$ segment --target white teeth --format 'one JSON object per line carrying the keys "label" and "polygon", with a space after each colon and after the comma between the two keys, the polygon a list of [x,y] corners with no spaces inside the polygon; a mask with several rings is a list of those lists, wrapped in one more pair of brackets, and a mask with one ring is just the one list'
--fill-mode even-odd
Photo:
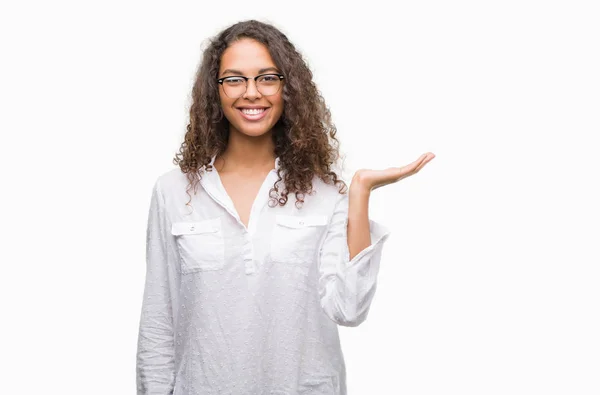
{"label": "white teeth", "polygon": [[242,112],[245,114],[250,115],[254,115],[259,114],[265,111],[263,110],[265,109],[242,109]]}

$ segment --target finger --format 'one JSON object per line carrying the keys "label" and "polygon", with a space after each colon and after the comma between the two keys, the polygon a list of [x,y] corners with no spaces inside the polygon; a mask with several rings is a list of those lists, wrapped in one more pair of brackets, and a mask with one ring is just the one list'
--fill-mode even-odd
{"label": "finger", "polygon": [[407,175],[411,175],[417,172],[424,164],[428,156],[428,154],[426,153],[422,155],[416,160],[410,164],[403,167],[402,169],[404,169]]}
{"label": "finger", "polygon": [[427,154],[427,158],[420,163],[417,167],[415,171],[416,172],[420,171],[421,169],[435,157],[435,155],[431,153],[431,155]]}

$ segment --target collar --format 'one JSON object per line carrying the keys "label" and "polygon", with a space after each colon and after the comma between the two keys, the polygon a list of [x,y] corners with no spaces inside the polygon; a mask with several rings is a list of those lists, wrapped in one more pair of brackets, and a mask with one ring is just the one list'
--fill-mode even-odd
{"label": "collar", "polygon": [[[231,199],[227,193],[223,185],[219,174],[215,167],[210,171],[203,171],[200,179],[200,183],[207,193],[230,213],[235,218],[239,219],[237,211]],[[277,180],[277,171],[279,168],[279,157],[276,157],[274,169],[272,169],[267,175],[253,205],[253,210],[261,210],[268,201],[268,197],[264,190],[265,184],[269,187]],[[252,235],[256,230],[256,219],[254,219],[258,214],[256,211],[251,214],[252,221],[249,230]],[[210,164],[214,166],[215,156],[211,158]]]}
{"label": "collar", "polygon": [[[280,169],[279,168],[280,159],[278,155],[275,160],[274,170],[276,171]],[[214,166],[215,158],[216,160],[216,155],[213,155],[211,159],[210,164]],[[214,168],[213,171],[215,170]]]}

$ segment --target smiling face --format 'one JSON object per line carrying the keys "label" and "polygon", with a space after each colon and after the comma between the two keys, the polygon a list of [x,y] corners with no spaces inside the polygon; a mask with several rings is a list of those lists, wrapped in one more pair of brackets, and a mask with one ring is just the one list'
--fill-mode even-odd
{"label": "smiling face", "polygon": [[[264,96],[258,91],[254,79],[248,79],[246,92],[237,98],[228,97],[225,93],[222,85],[219,85],[219,93],[221,105],[225,116],[230,124],[230,133],[238,132],[251,136],[259,136],[271,131],[283,112],[284,104],[282,96],[283,85],[275,95]],[[218,78],[237,76],[254,77],[261,74],[270,73],[281,73],[273,61],[266,46],[252,39],[244,38],[233,43],[224,51],[221,58]]]}

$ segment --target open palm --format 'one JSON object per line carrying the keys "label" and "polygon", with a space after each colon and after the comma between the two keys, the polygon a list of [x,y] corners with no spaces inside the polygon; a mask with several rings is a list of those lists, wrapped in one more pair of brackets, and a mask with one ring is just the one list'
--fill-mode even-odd
{"label": "open palm", "polygon": [[430,161],[436,156],[433,153],[429,152],[420,156],[418,159],[411,163],[401,167],[391,167],[383,170],[361,169],[356,172],[352,179],[370,190],[372,190],[396,182],[407,177],[415,174],[419,171]]}

